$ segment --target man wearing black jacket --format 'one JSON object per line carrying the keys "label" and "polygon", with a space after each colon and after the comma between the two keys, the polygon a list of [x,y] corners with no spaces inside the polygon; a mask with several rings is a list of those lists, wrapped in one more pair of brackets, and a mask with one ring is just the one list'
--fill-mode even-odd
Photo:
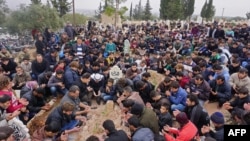
{"label": "man wearing black jacket", "polygon": [[44,55],[46,47],[43,41],[43,37],[41,34],[38,38],[38,39],[35,44],[36,48],[36,53],[39,54]]}
{"label": "man wearing black jacket", "polygon": [[36,56],[36,60],[33,61],[31,66],[32,70],[32,78],[35,80],[37,80],[38,76],[39,75],[49,70],[49,65],[48,61],[45,60],[41,54],[39,54]]}
{"label": "man wearing black jacket", "polygon": [[166,104],[171,105],[171,104],[168,98],[161,95],[160,92],[154,90],[150,92],[150,95],[151,99],[155,102],[151,103],[146,103],[146,106],[150,108],[152,107],[153,109],[156,113],[158,116],[160,113],[160,109],[162,104]]}
{"label": "man wearing black jacket", "polygon": [[187,96],[187,105],[184,112],[186,113],[190,121],[194,123],[196,126],[200,135],[201,135],[201,129],[204,125],[208,125],[210,122],[209,116],[207,112],[205,112],[199,103],[198,98],[196,95],[191,94]]}
{"label": "man wearing black jacket", "polygon": [[129,139],[127,135],[123,130],[119,130],[115,129],[115,126],[113,121],[111,120],[105,120],[103,123],[103,128],[104,128],[106,133],[108,137],[108,138],[105,139],[105,141],[129,141]]}
{"label": "man wearing black jacket", "polygon": [[22,96],[22,98],[27,99],[28,102],[29,100],[29,103],[27,107],[27,108],[29,111],[29,119],[33,118],[35,114],[39,112],[41,110],[46,110],[46,111],[50,110],[51,106],[50,105],[45,103],[45,99],[43,97],[44,93],[44,89],[42,88],[38,88],[34,90],[29,92]]}
{"label": "man wearing black jacket", "polygon": [[4,73],[3,71],[4,74],[12,79],[13,78],[15,73],[16,73],[16,69],[17,63],[16,63],[8,58],[4,57],[5,58],[2,58],[1,66],[2,66]]}
{"label": "man wearing black jacket", "polygon": [[84,73],[81,77],[81,78],[74,82],[73,81],[73,85],[75,85],[79,87],[80,91],[79,97],[82,103],[83,102],[87,102],[89,106],[90,104],[91,106],[91,99],[93,92],[92,86],[91,88],[89,85],[89,83],[91,78],[91,74],[89,73]]}
{"label": "man wearing black jacket", "polygon": [[217,30],[215,32],[215,38],[218,38],[225,39],[225,32],[222,28],[221,26],[218,26]]}

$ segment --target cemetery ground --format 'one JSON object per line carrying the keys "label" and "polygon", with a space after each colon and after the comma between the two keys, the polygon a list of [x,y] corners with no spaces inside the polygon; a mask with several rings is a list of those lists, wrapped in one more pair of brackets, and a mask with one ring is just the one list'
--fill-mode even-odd
{"label": "cemetery ground", "polygon": [[[103,138],[105,134],[103,128],[102,129],[102,124],[106,119],[110,119],[114,121],[115,124],[117,129],[121,129],[128,133],[129,135],[129,129],[125,126],[123,121],[122,120],[122,116],[121,111],[117,104],[115,104],[112,102],[107,102],[106,105],[100,104],[102,105],[97,105],[97,104],[94,99],[93,102],[92,107],[97,107],[96,109],[94,108],[91,110],[87,117],[88,121],[87,119],[86,125],[83,126],[80,132],[70,134],[70,141],[84,141],[91,135],[95,135],[100,137]],[[28,127],[30,130],[30,132],[31,136],[34,131],[35,130],[41,128],[44,124],[48,115],[53,109],[53,107],[49,112],[42,111],[38,114],[29,122]],[[230,118],[230,117],[226,111],[217,109],[218,103],[210,103],[206,102],[204,106],[210,115],[214,112],[217,111],[221,111],[225,115],[225,119],[227,122]],[[151,82],[156,85],[164,79],[164,77],[160,74],[154,71],[150,71],[151,77],[150,82]],[[60,100],[58,100],[54,103],[51,101],[50,103],[55,107],[59,104]],[[179,125],[175,122],[174,126],[178,126]]]}

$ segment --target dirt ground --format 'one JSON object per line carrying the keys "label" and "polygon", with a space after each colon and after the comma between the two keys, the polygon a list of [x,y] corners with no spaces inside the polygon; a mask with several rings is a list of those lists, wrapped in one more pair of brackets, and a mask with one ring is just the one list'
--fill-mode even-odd
{"label": "dirt ground", "polygon": [[[85,141],[90,135],[94,135],[98,136],[102,138],[104,135],[104,131],[102,127],[102,123],[107,119],[109,119],[113,120],[115,124],[117,129],[122,129],[128,133],[129,133],[129,129],[125,126],[123,120],[122,122],[122,117],[120,108],[115,104],[109,102],[105,105],[99,106],[94,102],[92,106],[98,108],[96,109],[92,109],[90,113],[88,115],[88,120],[85,125],[80,132],[76,133],[70,135],[70,137],[69,141]],[[29,124],[28,127],[30,130],[31,136],[33,132],[33,131],[38,128],[43,126],[46,119],[46,118],[51,111],[47,111],[49,112],[42,112],[38,114],[37,115]],[[206,102],[204,105],[205,109],[208,111],[209,115],[216,111],[220,111],[225,114],[223,115],[229,115],[225,111],[217,109],[217,107],[218,103],[210,103]],[[151,74],[150,82],[157,86],[164,78],[163,75],[161,75],[154,71],[149,71]],[[55,104],[54,102],[54,108],[59,102],[58,100]],[[226,121],[231,117],[227,116],[226,116]]]}
{"label": "dirt ground", "polygon": [[[119,107],[111,101],[106,104],[107,105],[98,106],[99,107],[98,108],[91,111],[88,115],[89,119],[84,127],[83,127],[81,132],[73,134],[70,139],[70,141],[85,141],[89,136],[94,135],[95,135],[101,138],[105,137],[104,128],[103,130],[102,124],[104,121],[108,119],[113,120],[115,125],[117,129],[121,129],[128,133],[129,133],[129,129],[125,126],[123,121],[122,118],[121,111]],[[94,106],[97,106],[97,105],[94,104]]]}

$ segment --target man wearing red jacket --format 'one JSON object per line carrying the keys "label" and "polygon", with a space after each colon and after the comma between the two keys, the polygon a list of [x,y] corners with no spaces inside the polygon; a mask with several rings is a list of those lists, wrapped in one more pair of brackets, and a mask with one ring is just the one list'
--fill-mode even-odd
{"label": "man wearing red jacket", "polygon": [[[165,137],[167,141],[189,141],[193,139],[194,139],[197,134],[198,131],[195,125],[190,121],[188,119],[187,115],[183,112],[182,112],[178,114],[177,113],[176,120],[180,125],[180,128],[178,129],[167,126],[169,125],[164,126],[163,132]],[[176,138],[173,137],[172,134],[175,134],[176,136]]]}

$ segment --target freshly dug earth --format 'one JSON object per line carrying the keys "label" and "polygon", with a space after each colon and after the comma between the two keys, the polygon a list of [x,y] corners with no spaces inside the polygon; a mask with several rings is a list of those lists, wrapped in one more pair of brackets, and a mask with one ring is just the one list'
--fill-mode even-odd
{"label": "freshly dug earth", "polygon": [[150,82],[154,85],[155,85],[156,88],[162,80],[163,81],[165,77],[163,76],[165,75],[160,74],[155,71],[151,70],[148,70],[149,74],[150,72],[151,77],[149,78],[149,82]]}
{"label": "freshly dug earth", "polygon": [[86,124],[79,133],[75,133],[71,136],[74,136],[72,140],[71,138],[70,140],[79,141],[85,141],[89,136],[94,135],[95,135],[101,138],[105,136],[104,130],[102,126],[102,124],[105,120],[109,119],[113,121],[117,129],[121,129],[128,133],[129,135],[129,130],[124,124],[122,118],[121,110],[120,109],[117,105],[110,101],[108,101],[106,105],[97,106],[99,107],[97,109],[93,109],[88,115],[89,119],[86,123]]}
{"label": "freshly dug earth", "polygon": [[[117,129],[122,129],[128,133],[129,135],[129,130],[125,125],[124,127],[124,122],[122,121],[122,117],[120,108],[115,104],[110,104],[110,102],[109,102],[105,105],[96,106],[96,109],[92,109],[88,115],[89,120],[87,121],[85,126],[83,127],[81,132],[72,134],[73,137],[69,140],[74,141],[84,141],[88,137],[91,135],[96,135],[101,137],[104,135],[104,131],[102,127],[102,123],[107,119],[109,119],[113,120],[115,124]],[[39,113],[28,123],[28,127],[30,131],[31,136],[35,130],[41,128],[45,123],[47,117],[52,110],[53,108],[49,111],[45,112],[43,111]],[[148,70],[150,71],[151,77],[149,81],[155,85],[156,86],[164,79],[163,75],[159,74],[155,71]],[[55,107],[59,104],[60,100],[57,100],[53,105],[53,107]]]}
{"label": "freshly dug earth", "polygon": [[44,126],[48,115],[50,114],[57,105],[59,105],[60,101],[60,100],[55,101],[57,102],[52,101],[51,100],[49,104],[53,106],[52,107],[50,111],[45,111],[43,110],[41,111],[37,114],[28,122],[27,126],[29,130],[30,135],[32,136],[33,132],[38,129],[39,129]]}
{"label": "freshly dug earth", "polygon": [[[105,105],[98,105],[95,103],[93,103],[94,108],[96,105],[97,109],[92,109],[88,115],[88,119],[85,126],[83,126],[81,131],[80,132],[71,134],[70,137],[69,141],[85,141],[89,136],[94,135],[95,135],[102,138],[105,135],[104,130],[102,127],[102,123],[107,119],[113,120],[117,129],[121,129],[128,133],[129,135],[129,130],[124,124],[123,119],[122,121],[122,116],[120,108],[115,104],[112,102],[107,102],[107,104]],[[51,110],[47,112],[42,112],[38,114],[33,119],[28,125],[28,127],[30,131],[31,136],[33,132],[43,126],[45,122],[48,115],[52,110]],[[164,76],[154,71],[149,70],[151,76],[149,80],[150,82],[156,86],[163,80],[164,80]],[[222,110],[218,110],[217,107],[217,103],[208,103],[206,102],[204,106],[207,111],[208,111],[209,115],[216,111],[221,111],[225,116],[226,114]],[[53,105],[53,107],[57,106],[61,100],[57,100]],[[175,127],[178,127],[178,123],[177,125],[175,121]],[[226,120],[227,122],[227,117]]]}

